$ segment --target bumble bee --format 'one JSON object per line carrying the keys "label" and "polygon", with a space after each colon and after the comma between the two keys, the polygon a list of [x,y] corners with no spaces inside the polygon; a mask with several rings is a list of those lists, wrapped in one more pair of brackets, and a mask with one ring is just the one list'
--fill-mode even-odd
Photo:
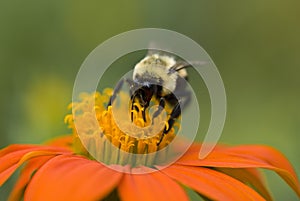
{"label": "bumble bee", "polygon": [[[156,111],[155,111],[152,117],[152,120],[161,113],[166,104],[169,104],[173,108],[168,120],[168,127],[164,128],[163,134],[158,144],[162,141],[163,137],[169,132],[177,118],[181,115],[181,109],[189,103],[191,95],[187,88],[186,83],[188,75],[185,68],[191,65],[187,62],[181,60],[177,60],[172,55],[160,52],[149,52],[142,60],[135,65],[132,79],[121,80],[116,86],[109,102],[108,107],[114,101],[124,82],[124,81],[128,83],[130,87],[131,103],[131,109],[139,110],[133,105],[137,100],[144,109],[142,111],[144,121],[146,121],[145,112],[149,105],[152,98],[158,99],[160,108]],[[133,120],[133,112],[131,115],[131,120]]]}

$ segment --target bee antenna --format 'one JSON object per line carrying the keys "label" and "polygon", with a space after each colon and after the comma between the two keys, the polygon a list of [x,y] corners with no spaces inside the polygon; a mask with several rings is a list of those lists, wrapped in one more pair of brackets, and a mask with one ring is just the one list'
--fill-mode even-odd
{"label": "bee antenna", "polygon": [[177,62],[174,66],[170,68],[170,71],[179,71],[188,67],[192,67],[194,65],[200,66],[205,65],[209,62],[203,61],[191,61],[187,62],[181,61],[183,62]]}

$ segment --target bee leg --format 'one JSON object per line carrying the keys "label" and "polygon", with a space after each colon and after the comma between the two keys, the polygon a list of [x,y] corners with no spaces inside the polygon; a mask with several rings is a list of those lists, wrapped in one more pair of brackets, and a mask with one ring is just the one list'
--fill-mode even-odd
{"label": "bee leg", "polygon": [[[139,112],[139,108],[135,105],[134,106],[135,101],[134,103],[135,96],[132,96],[131,99],[132,104],[131,105],[131,110],[137,110],[135,111]],[[142,111],[142,116],[145,123],[146,121],[146,111],[147,107],[143,107],[141,113]],[[131,112],[131,120],[133,123],[133,112]]]}
{"label": "bee leg", "polygon": [[149,104],[148,104],[144,106],[142,112],[142,116],[145,123],[146,121],[146,111],[149,106]]}
{"label": "bee leg", "polygon": [[166,126],[163,133],[166,134],[170,131],[174,123],[179,116],[180,116],[181,112],[180,102],[178,102],[173,109],[170,115],[170,117],[168,121],[168,129]]}
{"label": "bee leg", "polygon": [[133,117],[134,113],[132,111],[134,107],[133,101],[131,97],[132,102],[131,107],[131,112],[130,110],[131,116],[131,122],[133,122]]}
{"label": "bee leg", "polygon": [[145,112],[146,108],[145,107],[142,111],[142,116],[145,123],[146,121],[146,113]]}
{"label": "bee leg", "polygon": [[160,144],[166,134],[170,131],[173,126],[173,125],[176,120],[180,115],[181,114],[180,101],[175,105],[175,106],[172,111],[170,115],[170,117],[168,121],[168,127],[165,126],[163,133],[158,143],[157,142],[157,147]]}
{"label": "bee leg", "polygon": [[152,125],[154,122],[154,118],[156,118],[162,111],[165,107],[165,100],[162,96],[160,99],[158,111],[157,109],[154,114],[152,116]]}
{"label": "bee leg", "polygon": [[130,87],[129,93],[131,98],[130,97],[131,101],[131,111],[130,111],[131,113],[131,120],[133,123],[133,116],[134,114],[132,111],[133,110],[139,111],[139,108],[138,107],[134,105],[136,96],[138,94],[135,94],[135,90],[139,89],[138,88],[138,86],[133,80],[129,79],[125,79],[125,83],[126,81],[127,83]]}
{"label": "bee leg", "polygon": [[113,101],[115,100],[117,95],[122,87],[124,83],[124,79],[123,79],[119,81],[116,86],[113,92],[112,96],[111,96],[107,106],[107,108],[112,105]]}
{"label": "bee leg", "polygon": [[131,95],[131,111],[130,111],[131,113],[131,120],[133,123],[133,117],[134,113],[132,111],[133,110],[139,111],[139,108],[135,105],[133,104],[136,102],[134,102],[136,95]]}
{"label": "bee leg", "polygon": [[126,78],[125,81],[128,85],[130,88],[130,92],[129,90],[130,93],[130,95],[132,98],[135,88],[136,90],[137,86],[135,82],[133,80],[129,79]]}

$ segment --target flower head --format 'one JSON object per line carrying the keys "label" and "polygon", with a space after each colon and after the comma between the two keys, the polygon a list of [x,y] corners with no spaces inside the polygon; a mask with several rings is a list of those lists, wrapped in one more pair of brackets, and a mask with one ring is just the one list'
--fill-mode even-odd
{"label": "flower head", "polygon": [[[83,150],[81,145],[74,148],[87,155],[93,154],[92,157],[107,164],[114,164],[125,165],[130,163],[132,167],[146,164],[150,165],[154,164],[157,159],[157,154],[148,155],[158,151],[163,150],[167,157],[168,147],[169,143],[175,138],[175,128],[178,129],[178,121],[170,130],[167,135],[162,134],[164,126],[168,127],[168,121],[160,115],[153,119],[153,124],[150,116],[146,114],[146,121],[144,121],[142,113],[144,109],[138,102],[134,103],[135,109],[131,109],[129,114],[127,104],[114,105],[115,111],[112,106],[106,106],[109,99],[112,94],[112,89],[107,89],[101,94],[98,92],[91,94],[81,94],[81,102],[75,102],[70,105],[73,109],[73,114],[65,116],[65,121],[73,131],[74,137],[80,138],[80,142],[83,142],[85,147],[89,152]],[[121,101],[123,103],[130,99],[127,93],[120,93]],[[171,109],[167,104],[166,109],[171,114]],[[131,153],[131,155],[124,155],[124,152]],[[136,160],[135,154],[141,156]],[[130,121],[131,115],[133,123]],[[154,136],[152,133],[156,133]]]}
{"label": "flower head", "polygon": [[[268,146],[252,145],[246,145],[234,147],[218,146],[205,159],[199,160],[198,153],[202,144],[194,143],[179,160],[167,167],[161,169],[158,160],[158,155],[153,154],[153,157],[146,157],[151,153],[163,150],[168,151],[168,145],[175,137],[176,127],[164,137],[161,132],[154,136],[148,137],[147,131],[138,134],[139,136],[130,136],[118,127],[112,116],[112,108],[105,106],[111,94],[111,90],[106,90],[103,94],[97,93],[92,95],[84,94],[80,102],[71,104],[75,109],[72,115],[68,115],[65,120],[73,130],[73,134],[53,140],[44,145],[12,145],[0,150],[0,186],[22,165],[22,170],[9,199],[14,200],[52,200],[114,200],[118,199],[131,201],[138,200],[188,200],[188,196],[183,187],[189,187],[208,200],[273,200],[257,167],[272,170],[279,174],[300,197],[300,185],[296,174],[288,160],[278,151]],[[145,122],[140,114],[141,108],[137,105],[139,109],[134,112],[134,123],[143,127],[148,125],[149,119]],[[122,158],[121,152],[139,154],[146,156],[137,162],[132,158]],[[92,156],[82,144],[88,144],[90,148],[95,149]],[[112,144],[120,151],[114,151],[108,148],[107,144]],[[135,129],[125,122],[122,128]],[[157,121],[167,124],[160,116]],[[156,143],[163,136],[161,143]],[[105,163],[98,162],[95,158],[99,159]],[[118,169],[123,171],[115,171],[114,168]]]}

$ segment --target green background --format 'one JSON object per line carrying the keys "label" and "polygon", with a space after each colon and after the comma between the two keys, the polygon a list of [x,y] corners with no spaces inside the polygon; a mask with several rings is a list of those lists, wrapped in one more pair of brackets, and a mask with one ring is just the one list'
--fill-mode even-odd
{"label": "green background", "polygon": [[[73,83],[77,72],[86,56],[100,43],[117,34],[133,29],[151,27],[170,29],[186,35],[200,44],[212,58],[221,73],[226,89],[228,101],[228,114],[224,131],[220,141],[229,144],[266,144],[275,147],[284,153],[293,164],[298,174],[300,174],[300,154],[299,150],[300,130],[300,78],[300,28],[299,24],[300,14],[300,0],[210,1],[161,1],[157,0],[147,1],[113,1],[109,3],[104,1],[64,1],[58,0],[46,1],[30,0],[26,1],[16,0],[0,0],[0,7],[0,135],[0,148],[12,143],[39,143],[53,136],[69,133],[63,122],[64,115],[68,112],[66,108],[71,99]],[[296,196],[278,176],[267,172],[268,182],[276,200],[297,200]],[[130,69],[139,58],[130,57],[123,65],[122,72],[126,68]],[[4,200],[11,182],[0,189],[0,199]],[[197,84],[197,78],[192,77],[190,82]]]}

